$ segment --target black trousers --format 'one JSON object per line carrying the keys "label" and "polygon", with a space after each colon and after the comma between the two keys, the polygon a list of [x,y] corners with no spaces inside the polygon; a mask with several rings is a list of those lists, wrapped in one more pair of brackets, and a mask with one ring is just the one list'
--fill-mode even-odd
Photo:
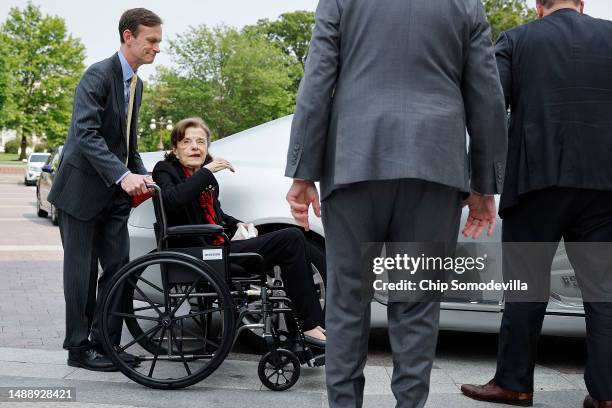
{"label": "black trousers", "polygon": [[[131,207],[128,196],[121,190],[117,189],[113,198],[98,216],[86,222],[75,218],[63,211],[59,211],[59,227],[64,250],[64,263],[63,268],[64,292],[66,307],[66,333],[63,348],[75,351],[84,350],[92,347],[101,348],[101,337],[99,315],[99,305],[97,301],[105,291],[111,279],[129,260],[129,240],[127,222]],[[122,319],[118,318],[111,322],[109,331],[113,344],[119,344],[122,326]],[[102,273],[98,278],[98,261],[102,268]]]}
{"label": "black trousers", "polygon": [[310,262],[307,258],[306,240],[301,231],[295,228],[286,228],[246,240],[234,241],[230,243],[231,252],[254,252],[259,254],[264,258],[267,269],[277,265],[281,267],[281,275],[287,295],[294,304],[302,325],[303,330],[309,330],[319,326],[324,326],[324,316],[315,289],[310,266]]}
{"label": "black trousers", "polygon": [[[580,286],[587,285],[594,274],[589,269],[592,265],[585,254],[570,249],[577,243],[596,242],[612,242],[612,192],[555,187],[525,194],[517,206],[504,212],[502,242],[542,242],[551,243],[549,250],[548,245],[544,245],[539,257],[529,262],[538,264],[538,268],[531,268],[530,272],[548,275],[558,243],[563,238],[571,262]],[[506,302],[500,330],[497,370],[494,381],[502,387],[519,392],[532,392],[537,345],[548,302]],[[612,302],[585,301],[587,358],[584,379],[590,395],[597,400],[612,400]],[[612,270],[607,270],[608,281],[612,278]],[[612,256],[599,253],[598,257]]]}

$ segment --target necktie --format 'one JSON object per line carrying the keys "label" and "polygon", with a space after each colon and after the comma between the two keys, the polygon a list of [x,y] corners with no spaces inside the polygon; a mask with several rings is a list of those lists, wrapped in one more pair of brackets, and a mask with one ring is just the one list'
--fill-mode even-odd
{"label": "necktie", "polygon": [[129,160],[130,146],[130,137],[131,125],[135,92],[137,81],[137,76],[138,75],[134,74],[131,79],[130,83],[129,92],[129,96],[127,118],[127,125],[126,140],[127,152],[125,165],[127,166]]}

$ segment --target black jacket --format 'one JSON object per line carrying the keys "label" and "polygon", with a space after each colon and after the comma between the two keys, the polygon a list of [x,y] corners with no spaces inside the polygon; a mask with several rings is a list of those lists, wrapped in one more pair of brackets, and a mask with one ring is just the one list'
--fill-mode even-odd
{"label": "black jacket", "polygon": [[561,9],[544,18],[502,33],[496,45],[496,55],[507,107],[511,110],[509,133],[508,156],[504,188],[500,205],[500,214],[518,203],[521,195],[528,192],[554,186],[604,190],[612,190],[612,22],[593,18],[571,9]]}
{"label": "black jacket", "polygon": [[[218,198],[219,194],[219,185],[212,172],[203,167],[188,178],[184,174],[181,164],[177,161],[169,161],[165,160],[157,163],[152,174],[154,181],[161,187],[168,226],[206,224],[202,207],[197,199],[204,190],[209,189],[213,190],[213,205],[220,225],[226,228],[226,234],[231,238],[236,231],[237,225],[241,221],[223,212]],[[184,238],[171,241],[171,246],[178,247],[187,247],[207,243],[201,239]]]}
{"label": "black jacket", "polygon": [[[48,199],[54,206],[76,218],[85,221],[90,220],[100,213],[120,188],[115,182],[127,171],[139,174],[147,174],[137,148],[138,114],[142,98],[143,83],[139,78],[137,82],[129,142],[129,158],[126,143],[126,123],[123,76],[119,55],[115,54],[109,58],[94,64],[84,73],[76,89],[73,105],[72,121],[62,154],[61,162],[53,183]],[[128,197],[126,193],[125,198],[127,203]]]}

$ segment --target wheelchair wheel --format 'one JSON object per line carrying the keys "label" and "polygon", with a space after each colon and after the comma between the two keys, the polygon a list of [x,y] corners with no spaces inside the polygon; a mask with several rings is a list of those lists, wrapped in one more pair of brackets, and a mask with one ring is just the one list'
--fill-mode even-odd
{"label": "wheelchair wheel", "polygon": [[258,368],[258,375],[263,385],[273,391],[284,391],[289,389],[298,381],[300,374],[300,362],[296,355],[291,351],[284,349],[279,349],[266,353],[260,360]]}
{"label": "wheelchair wheel", "polygon": [[[226,282],[209,265],[191,256],[174,252],[157,252],[136,259],[121,269],[113,279],[102,301],[101,329],[104,346],[108,355],[118,369],[131,380],[151,388],[164,389],[184,388],[202,380],[215,371],[229,353],[234,339],[236,320],[236,310]],[[122,318],[137,323],[141,332],[136,337],[120,335]],[[141,363],[137,367],[121,359],[124,353],[136,355]],[[180,281],[173,280],[179,270],[183,277]],[[190,277],[187,282],[184,276]]]}

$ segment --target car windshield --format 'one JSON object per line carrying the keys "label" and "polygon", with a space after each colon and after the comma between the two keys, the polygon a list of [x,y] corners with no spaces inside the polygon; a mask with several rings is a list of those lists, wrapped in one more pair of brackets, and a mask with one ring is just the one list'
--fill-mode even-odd
{"label": "car windshield", "polygon": [[29,161],[32,162],[38,163],[43,162],[45,162],[49,156],[49,155],[44,154],[46,155],[31,155]]}

